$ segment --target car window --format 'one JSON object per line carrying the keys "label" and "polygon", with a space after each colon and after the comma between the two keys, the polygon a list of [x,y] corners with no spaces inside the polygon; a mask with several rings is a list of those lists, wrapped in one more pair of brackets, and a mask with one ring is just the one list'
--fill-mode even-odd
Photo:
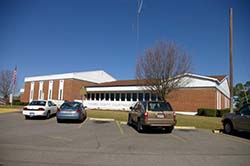
{"label": "car window", "polygon": [[163,102],[149,102],[148,105],[148,109],[151,111],[172,111],[172,108],[169,103]]}
{"label": "car window", "polygon": [[60,108],[61,109],[75,109],[79,108],[79,104],[78,103],[70,102],[66,102],[68,103],[63,103]]}
{"label": "car window", "polygon": [[28,104],[31,106],[37,105],[40,106],[45,106],[46,105],[46,101],[32,101],[32,102]]}
{"label": "car window", "polygon": [[246,115],[250,115],[250,105],[247,105],[241,109],[240,112],[241,114]]}
{"label": "car window", "polygon": [[51,101],[48,101],[48,105],[49,107],[53,105],[52,104]]}

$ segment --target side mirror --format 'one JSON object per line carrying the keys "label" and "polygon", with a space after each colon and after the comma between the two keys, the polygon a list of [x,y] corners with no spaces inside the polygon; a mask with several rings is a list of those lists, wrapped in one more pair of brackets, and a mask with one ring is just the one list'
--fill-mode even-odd
{"label": "side mirror", "polygon": [[131,106],[130,109],[131,110],[134,108]]}
{"label": "side mirror", "polygon": [[88,106],[84,106],[84,109],[88,108],[86,107]]}

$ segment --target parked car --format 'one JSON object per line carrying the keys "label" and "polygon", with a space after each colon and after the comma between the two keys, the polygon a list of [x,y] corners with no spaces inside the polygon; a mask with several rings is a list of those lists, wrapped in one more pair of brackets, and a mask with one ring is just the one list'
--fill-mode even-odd
{"label": "parked car", "polygon": [[250,104],[246,104],[237,111],[233,113],[229,113],[225,114],[222,118],[222,122],[224,127],[224,132],[228,134],[232,134],[235,131],[246,132],[250,132]]}
{"label": "parked car", "polygon": [[64,102],[58,110],[56,115],[58,124],[64,120],[69,119],[83,121],[87,117],[87,113],[85,109],[87,107],[84,107],[82,103],[78,102]]}
{"label": "parked car", "polygon": [[142,132],[148,127],[159,127],[164,128],[167,133],[171,133],[173,129],[176,124],[176,115],[171,106],[168,102],[160,101],[150,101],[146,102],[138,102],[133,106],[135,107],[130,107],[131,110],[128,115],[128,125],[133,125],[134,123],[137,127],[137,132]]}
{"label": "parked car", "polygon": [[35,100],[31,102],[26,106],[24,107],[22,112],[26,119],[28,119],[32,117],[39,116],[43,116],[47,118],[48,120],[52,114],[56,114],[58,108],[56,104],[52,101],[42,100]]}

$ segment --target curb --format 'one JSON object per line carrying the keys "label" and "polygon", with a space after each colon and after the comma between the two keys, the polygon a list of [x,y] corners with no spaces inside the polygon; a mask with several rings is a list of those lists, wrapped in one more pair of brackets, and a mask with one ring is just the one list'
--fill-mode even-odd
{"label": "curb", "polygon": [[215,130],[217,129],[211,131],[216,134],[222,133],[222,131],[220,130]]}
{"label": "curb", "polygon": [[192,126],[175,126],[174,129],[187,130],[196,130],[196,127]]}
{"label": "curb", "polygon": [[116,121],[114,119],[100,118],[89,118],[89,120],[98,121]]}

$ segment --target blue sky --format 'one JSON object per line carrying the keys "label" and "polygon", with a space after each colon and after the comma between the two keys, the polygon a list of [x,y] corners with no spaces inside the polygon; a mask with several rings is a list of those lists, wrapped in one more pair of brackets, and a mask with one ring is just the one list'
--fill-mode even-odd
{"label": "blue sky", "polygon": [[250,1],[244,0],[144,0],[140,20],[139,39],[137,43],[136,30],[137,0],[101,0],[0,0],[0,70],[13,69],[17,64],[18,72],[18,81],[20,89],[23,85],[24,77],[31,76],[71,72],[98,70],[104,70],[113,76],[117,79],[133,79],[135,75],[135,70],[136,60],[138,56],[143,54],[146,48],[153,47],[160,40],[173,41],[185,50],[192,56],[193,66],[193,73],[204,75],[220,75],[229,73],[229,8],[233,6],[234,30],[234,83],[250,81],[250,71],[249,67],[250,57]]}

